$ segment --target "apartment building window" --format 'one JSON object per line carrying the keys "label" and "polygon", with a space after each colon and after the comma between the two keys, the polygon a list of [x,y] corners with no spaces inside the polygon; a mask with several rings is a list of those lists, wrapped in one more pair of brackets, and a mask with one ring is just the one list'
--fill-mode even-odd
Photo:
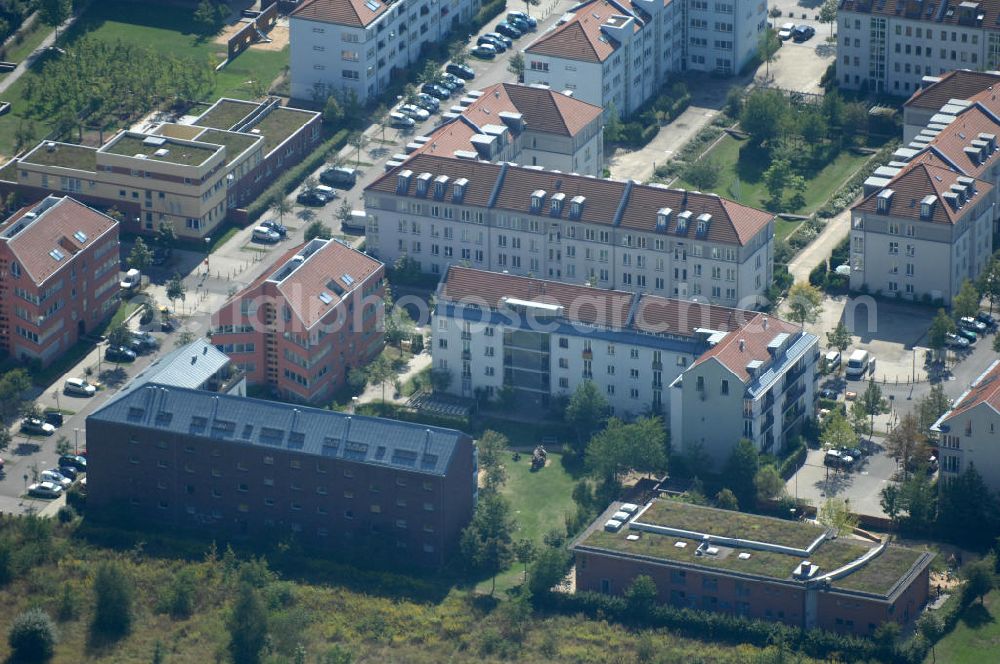
{"label": "apartment building window", "polygon": [[888,249],[888,253],[891,255],[897,255],[899,252],[899,242],[889,242]]}
{"label": "apartment building window", "polygon": [[530,63],[530,68],[532,71],[547,72],[549,71],[549,63],[540,61],[536,61],[532,60]]}
{"label": "apartment building window", "polygon": [[[341,53],[342,60],[346,61],[355,62],[359,61],[359,53],[356,51],[346,50],[342,50],[342,55]],[[321,46],[318,50],[324,50]],[[313,48],[316,49],[316,47]]]}
{"label": "apartment building window", "polygon": [[358,71],[348,69],[344,69],[342,72],[342,78],[350,80],[359,80],[360,76]]}
{"label": "apartment building window", "polygon": [[724,378],[721,382],[721,386],[720,391],[722,395],[729,395],[729,381]]}

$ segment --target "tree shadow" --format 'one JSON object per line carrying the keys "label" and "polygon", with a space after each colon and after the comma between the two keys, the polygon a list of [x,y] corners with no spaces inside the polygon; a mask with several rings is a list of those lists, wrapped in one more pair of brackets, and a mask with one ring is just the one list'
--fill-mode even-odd
{"label": "tree shadow", "polygon": [[117,387],[124,383],[128,376],[126,371],[121,366],[117,366],[112,369],[105,369],[100,373],[99,378],[101,382],[109,387]]}
{"label": "tree shadow", "polygon": [[15,455],[21,456],[25,456],[36,453],[41,449],[41,444],[33,440],[28,440],[19,444],[13,451]]}
{"label": "tree shadow", "polygon": [[974,603],[966,608],[962,613],[961,619],[964,624],[971,629],[978,629],[987,624],[995,622],[995,618],[990,613],[988,609],[983,605],[979,603]]}

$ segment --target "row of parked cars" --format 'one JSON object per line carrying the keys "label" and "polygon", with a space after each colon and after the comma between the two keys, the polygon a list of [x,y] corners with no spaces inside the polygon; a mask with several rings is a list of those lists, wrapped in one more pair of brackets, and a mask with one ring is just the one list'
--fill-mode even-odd
{"label": "row of parked cars", "polygon": [[37,482],[32,483],[27,489],[28,495],[39,498],[51,499],[58,498],[63,492],[67,490],[78,480],[85,483],[86,479],[81,476],[87,471],[87,461],[85,456],[67,454],[60,456],[56,467],[38,472]]}
{"label": "row of parked cars", "polygon": [[472,51],[473,55],[485,59],[490,59],[512,47],[513,41],[530,32],[537,30],[537,21],[523,12],[512,11],[507,14],[506,19],[496,25],[493,32],[484,34],[478,38],[476,46]]}
{"label": "row of parked cars", "polygon": [[979,312],[976,317],[962,317],[957,322],[955,332],[946,334],[946,344],[955,350],[967,349],[977,341],[979,337],[989,334],[997,329],[997,321],[992,315],[985,312]]}

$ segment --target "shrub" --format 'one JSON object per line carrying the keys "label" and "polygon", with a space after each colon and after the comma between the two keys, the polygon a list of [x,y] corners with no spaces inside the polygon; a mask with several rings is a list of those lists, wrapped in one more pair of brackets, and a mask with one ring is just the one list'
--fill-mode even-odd
{"label": "shrub", "polygon": [[70,505],[65,505],[58,510],[57,515],[58,521],[62,524],[67,524],[73,521],[77,515],[75,510]]}
{"label": "shrub", "polygon": [[812,270],[809,275],[809,283],[814,286],[821,289],[825,287],[827,283],[827,275],[828,273],[826,261],[823,261]]}
{"label": "shrub", "polygon": [[807,454],[807,448],[804,443],[800,443],[800,445],[784,460],[779,468],[779,473],[783,479],[787,480],[804,464]]}
{"label": "shrub", "polygon": [[56,628],[47,613],[40,609],[34,608],[22,613],[15,618],[9,632],[8,641],[13,654],[13,660],[19,662],[46,662],[53,656],[55,644],[57,640]]}
{"label": "shrub", "polygon": [[74,485],[66,494],[66,505],[74,510],[78,514],[82,512],[86,504],[86,495],[78,485]]}
{"label": "shrub", "polygon": [[132,594],[130,585],[120,564],[113,562],[104,562],[98,568],[93,585],[94,599],[94,612],[91,628],[92,634],[113,639],[127,635],[131,629],[132,619]]}

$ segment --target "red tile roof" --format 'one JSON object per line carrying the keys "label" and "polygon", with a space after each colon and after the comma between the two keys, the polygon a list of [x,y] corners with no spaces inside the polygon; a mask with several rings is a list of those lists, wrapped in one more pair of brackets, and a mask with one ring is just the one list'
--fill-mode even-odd
{"label": "red tile roof", "polygon": [[[985,181],[976,180],[977,195],[956,211],[941,195],[953,185],[958,184],[958,179],[962,174],[951,169],[938,157],[929,152],[924,152],[908,165],[884,188],[870,194],[852,209],[877,214],[877,199],[880,192],[890,188],[894,192],[887,216],[911,219],[924,222],[944,224],[954,224],[973,208],[993,187]],[[936,202],[930,219],[921,219],[921,200],[928,195],[935,196]]]}
{"label": "red tile roof", "polygon": [[691,366],[696,366],[713,359],[719,362],[745,383],[752,379],[746,369],[748,363],[755,360],[766,363],[772,359],[767,346],[780,334],[797,335],[801,329],[794,324],[758,313],[736,333],[727,334],[721,341],[698,358]]}
{"label": "red tile roof", "polygon": [[575,135],[602,114],[603,110],[599,107],[552,90],[513,83],[501,83],[484,89],[482,95],[462,113],[479,127],[488,124],[504,124],[497,114],[504,111],[521,113],[528,130],[571,136]]}
{"label": "red tile roof", "polygon": [[957,401],[943,418],[941,422],[946,422],[955,416],[968,411],[983,403],[987,404],[1000,414],[1000,361],[995,361],[985,373],[980,376],[969,390]]}
{"label": "red tile roof", "polygon": [[[647,232],[656,232],[657,211],[668,206],[673,212],[671,223],[663,234],[677,236],[676,215],[688,209],[694,213],[683,236],[701,240],[744,245],[765,228],[773,218],[772,214],[712,195],[555,172],[519,166],[450,158],[424,153],[415,156],[375,181],[365,190],[397,195],[416,196],[416,178],[423,172],[450,177],[443,201],[453,202],[453,182],[460,177],[469,180],[463,204],[537,215],[554,219],[570,219],[571,200],[578,195],[585,198],[580,216],[576,220],[586,223],[611,226],[618,220],[620,227]],[[533,212],[531,208],[532,192],[544,189],[547,197],[541,210]],[[406,192],[397,191],[397,176],[406,170],[413,172]],[[712,216],[703,235],[698,234],[696,219],[703,212]],[[551,206],[552,196],[558,193],[565,194],[561,211],[553,215]],[[433,199],[432,187],[426,197]],[[495,200],[490,199],[496,189]]]}
{"label": "red tile roof", "polygon": [[[0,228],[0,242],[5,242],[24,270],[36,285],[41,284],[72,261],[76,254],[93,244],[99,237],[119,226],[115,220],[65,195],[40,214],[23,229],[8,239],[2,236],[20,219],[38,207],[27,207],[22,209]],[[64,258],[58,259],[51,254],[55,249]]]}
{"label": "red tile roof", "polygon": [[381,0],[375,0],[377,6],[374,11],[366,4],[366,0],[307,0],[301,6],[294,10],[291,16],[295,18],[329,23],[354,27],[365,27],[388,10],[387,4]]}
{"label": "red tile roof", "polygon": [[[839,11],[849,11],[882,16],[893,16],[928,23],[947,25],[959,25],[963,13],[960,1],[952,0],[939,1],[901,0],[841,0]],[[974,23],[978,27],[988,29],[994,28],[1000,15],[1000,0],[982,0],[976,3],[976,13],[984,16],[983,21]]]}
{"label": "red tile roof", "polygon": [[981,72],[962,69],[947,72],[940,77],[941,80],[917,91],[905,102],[904,107],[918,108],[935,111],[939,109],[952,99],[968,99],[992,86],[1000,84],[1000,73],[992,72]]}
{"label": "red tile roof", "polygon": [[981,163],[977,163],[965,152],[965,148],[972,147],[972,141],[977,140],[980,133],[990,134],[1000,137],[1000,122],[978,105],[974,105],[959,113],[954,120],[938,133],[928,145],[969,177],[977,177],[985,170],[994,166],[1000,152],[995,151]]}
{"label": "red tile roof", "polygon": [[[592,62],[602,62],[612,55],[619,46],[618,42],[608,36],[600,27],[612,16],[629,16],[631,12],[604,0],[591,0],[593,1],[576,6],[573,18],[542,35],[524,51],[529,54],[546,55],[563,58]],[[641,27],[636,23],[635,32]]]}

